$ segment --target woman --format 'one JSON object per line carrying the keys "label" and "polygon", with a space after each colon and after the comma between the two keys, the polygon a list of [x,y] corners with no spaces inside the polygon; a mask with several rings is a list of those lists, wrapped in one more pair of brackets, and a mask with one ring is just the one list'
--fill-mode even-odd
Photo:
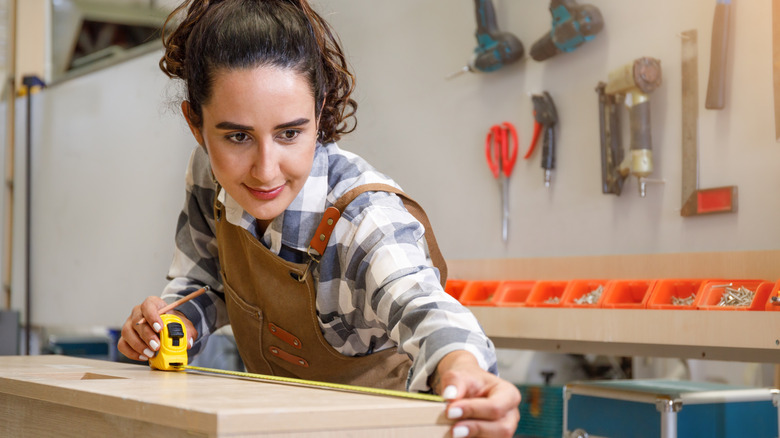
{"label": "woman", "polygon": [[[168,76],[183,80],[187,91],[181,109],[198,144],[188,166],[186,203],[178,223],[175,255],[169,274],[171,280],[161,297],[149,297],[133,309],[124,325],[118,349],[130,359],[147,360],[159,347],[159,308],[208,284],[211,291],[177,308],[187,327],[191,355],[198,352],[210,333],[229,322],[248,371],[359,385],[441,393],[449,401],[448,416],[457,420],[452,436],[511,436],[517,424],[520,396],[515,386],[497,377],[494,348],[471,313],[442,291],[445,269],[423,211],[390,180],[357,156],[338,148],[335,141],[353,129],[347,123],[357,106],[350,97],[354,84],[339,44],[327,23],[303,0],[187,0],[172,13],[166,25],[181,11],[186,16],[164,40],[166,52],[159,65]],[[149,324],[135,325],[142,316]]]}

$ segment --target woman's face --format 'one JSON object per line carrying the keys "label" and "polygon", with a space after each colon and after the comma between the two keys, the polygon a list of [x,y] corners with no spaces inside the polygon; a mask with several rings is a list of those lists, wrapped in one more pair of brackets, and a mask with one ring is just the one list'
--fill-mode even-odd
{"label": "woman's face", "polygon": [[202,125],[198,128],[191,123],[186,101],[183,109],[195,137],[207,150],[214,175],[222,187],[249,213],[265,225],[285,210],[301,190],[311,170],[317,137],[317,121],[315,117],[315,103],[309,86],[304,77],[292,70],[269,67],[223,71],[216,74],[209,103],[202,105]]}

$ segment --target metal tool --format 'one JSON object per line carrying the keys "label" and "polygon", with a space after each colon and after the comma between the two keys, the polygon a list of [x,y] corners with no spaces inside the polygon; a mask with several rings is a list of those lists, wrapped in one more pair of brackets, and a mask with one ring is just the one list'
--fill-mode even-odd
{"label": "metal tool", "polygon": [[[487,163],[494,177],[500,181],[502,194],[502,238],[505,244],[508,240],[509,202],[509,182],[517,156],[518,148],[518,139],[515,127],[510,123],[504,122],[500,125],[493,125],[488,132],[486,137],[485,152]],[[509,151],[509,143],[512,142],[512,152]]]}
{"label": "metal tool", "polygon": [[[611,72],[606,83],[599,83],[596,90],[599,95],[599,105],[601,141],[602,173],[602,193],[621,195],[623,182],[630,172],[638,178],[640,197],[646,197],[646,183],[662,181],[648,178],[653,170],[651,129],[650,118],[650,93],[661,85],[661,70],[660,61],[654,58],[642,57]],[[623,158],[618,107],[623,105],[628,108],[630,123],[630,157]]]}
{"label": "metal tool", "polygon": [[544,170],[544,182],[546,187],[550,187],[552,172],[555,167],[555,157],[556,153],[555,140],[555,127],[558,121],[558,115],[553,101],[548,92],[544,91],[541,95],[532,95],[534,121],[534,131],[530,146],[523,159],[528,159],[532,154],[542,129],[544,129],[542,160],[542,167]]}
{"label": "metal tool", "polygon": [[460,70],[448,76],[447,79],[451,79],[464,73],[471,72],[492,72],[521,59],[524,54],[524,48],[519,39],[511,33],[499,31],[496,22],[495,10],[491,0],[475,0],[477,27],[475,35],[478,43],[473,56],[469,63]]}
{"label": "metal tool", "polygon": [[440,396],[431,394],[417,393],[326,382],[314,381],[270,375],[265,375],[200,367],[188,365],[188,360],[186,348],[187,343],[186,328],[179,316],[171,314],[162,314],[163,328],[159,334],[160,340],[160,348],[154,357],[149,359],[150,366],[154,369],[166,371],[180,371],[189,370],[233,376],[305,386],[371,394],[440,402],[445,400]]}
{"label": "metal tool", "polygon": [[708,109],[724,109],[725,103],[726,66],[729,38],[729,24],[731,5],[731,0],[716,0],[716,4],[713,22],[711,48],[709,78],[705,106]]}
{"label": "metal tool", "polygon": [[535,61],[542,61],[564,52],[571,52],[584,43],[593,39],[597,33],[601,31],[604,25],[602,16],[598,8],[590,4],[580,5],[574,0],[552,0],[549,7],[552,17],[552,30],[535,42],[531,49],[530,54]]}
{"label": "metal tool", "polygon": [[682,58],[682,197],[681,216],[685,217],[705,214],[737,212],[737,186],[727,186],[708,189],[699,189],[698,130],[698,59],[697,30],[684,31],[681,35]]}

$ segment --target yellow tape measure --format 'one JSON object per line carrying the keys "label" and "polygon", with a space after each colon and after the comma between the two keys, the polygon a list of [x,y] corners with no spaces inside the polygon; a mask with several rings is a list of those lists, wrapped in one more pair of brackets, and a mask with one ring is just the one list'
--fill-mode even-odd
{"label": "yellow tape measure", "polygon": [[255,379],[293,384],[312,387],[335,389],[345,391],[371,394],[439,402],[445,401],[441,396],[421,393],[415,393],[393,390],[342,384],[307,380],[269,375],[256,374],[244,372],[232,371],[193,366],[186,365],[182,369],[213,373],[222,374]]}

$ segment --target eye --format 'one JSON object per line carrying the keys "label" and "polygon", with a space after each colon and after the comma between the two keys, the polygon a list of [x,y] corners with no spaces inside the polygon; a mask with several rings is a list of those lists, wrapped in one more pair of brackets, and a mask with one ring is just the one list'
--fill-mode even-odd
{"label": "eye", "polygon": [[296,139],[300,133],[300,131],[299,130],[291,129],[287,129],[289,130],[282,131],[280,134],[281,141],[282,140],[286,142],[290,142]]}
{"label": "eye", "polygon": [[249,136],[246,133],[242,132],[237,132],[226,135],[226,138],[230,141],[234,143],[243,143],[249,140]]}

